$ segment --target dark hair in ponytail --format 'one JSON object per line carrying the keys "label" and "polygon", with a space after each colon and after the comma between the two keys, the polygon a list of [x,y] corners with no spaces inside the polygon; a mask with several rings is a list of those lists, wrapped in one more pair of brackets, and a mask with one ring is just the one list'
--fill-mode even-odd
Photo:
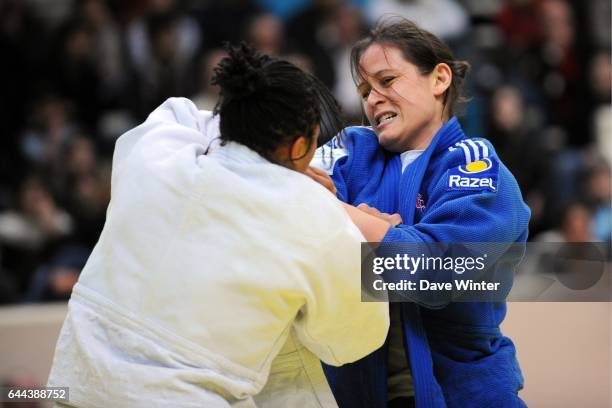
{"label": "dark hair in ponytail", "polygon": [[279,146],[291,143],[301,135],[311,140],[315,133],[317,126],[321,126],[319,145],[325,142],[343,128],[339,107],[329,90],[313,76],[304,72],[289,62],[258,53],[259,52],[242,42],[239,46],[225,46],[229,56],[222,60],[214,70],[213,84],[220,86],[220,97],[213,112],[220,115],[221,140],[238,142],[250,148],[269,160],[274,162],[272,155]]}
{"label": "dark hair in ponytail", "polygon": [[413,22],[401,17],[390,17],[378,22],[374,28],[370,30],[368,36],[362,39],[353,46],[350,59],[352,76],[357,84],[362,76],[359,63],[363,54],[370,45],[375,44],[394,46],[401,50],[405,59],[418,67],[422,74],[430,74],[439,63],[446,63],[452,71],[452,82],[444,97],[444,105],[448,110],[449,114],[452,115],[457,104],[464,102],[468,99],[462,96],[462,91],[464,80],[470,68],[470,64],[465,61],[456,60],[450,48],[435,35],[419,27]]}

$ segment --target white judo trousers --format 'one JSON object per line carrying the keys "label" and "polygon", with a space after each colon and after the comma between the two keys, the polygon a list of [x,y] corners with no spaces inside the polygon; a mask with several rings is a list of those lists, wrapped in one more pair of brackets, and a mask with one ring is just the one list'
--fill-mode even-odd
{"label": "white judo trousers", "polygon": [[242,145],[230,143],[205,154],[212,136],[219,134],[217,118],[196,108],[188,99],[171,98],[153,112],[146,121],[118,139],[113,159],[111,200],[104,230],[73,291],[56,349],[48,385],[70,387],[70,406],[89,407],[330,407],[337,406],[323,375],[318,358],[331,365],[340,365],[360,359],[384,344],[389,322],[387,303],[360,303],[360,242],[364,239],[338,202],[324,188],[303,175],[271,163]]}

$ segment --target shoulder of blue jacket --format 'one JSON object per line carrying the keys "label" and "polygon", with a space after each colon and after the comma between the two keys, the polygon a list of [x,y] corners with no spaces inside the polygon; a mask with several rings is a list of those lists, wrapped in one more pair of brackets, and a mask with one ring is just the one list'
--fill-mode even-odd
{"label": "shoulder of blue jacket", "polygon": [[363,155],[368,156],[382,148],[379,144],[377,135],[371,127],[367,126],[353,126],[345,128],[341,134],[339,134],[339,141],[342,147],[344,147],[349,155],[361,156]]}
{"label": "shoulder of blue jacket", "polygon": [[346,128],[338,135],[334,138],[338,138],[340,143],[348,146],[365,143],[374,143],[378,144],[378,139],[374,131],[371,126],[352,126]]}
{"label": "shoulder of blue jacket", "polygon": [[318,168],[325,171],[329,175],[333,175],[334,168],[339,159],[348,156],[347,150],[343,147],[341,147],[334,141],[335,137],[332,140],[316,149],[315,153],[311,161],[310,166]]}
{"label": "shoulder of blue jacket", "polygon": [[365,126],[353,126],[345,128],[342,132],[335,136],[325,144],[317,149],[310,165],[321,169],[332,175],[337,162],[344,157],[351,155],[357,149],[363,148],[364,145],[378,146],[378,141],[376,135],[371,127]]}
{"label": "shoulder of blue jacket", "polygon": [[497,155],[491,143],[487,140],[483,138],[466,138],[447,148],[445,153],[443,154],[444,160],[450,163],[467,164],[481,160],[485,158],[493,158],[497,159]]}
{"label": "shoulder of blue jacket", "polygon": [[500,165],[499,160],[493,147],[488,140],[481,138],[469,138],[460,141],[449,147],[442,157],[446,170],[446,191],[484,191],[497,192]]}

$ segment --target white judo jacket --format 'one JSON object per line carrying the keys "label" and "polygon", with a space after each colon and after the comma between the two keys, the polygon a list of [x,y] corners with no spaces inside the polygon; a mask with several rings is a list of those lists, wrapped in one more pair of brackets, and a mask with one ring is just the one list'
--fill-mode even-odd
{"label": "white judo jacket", "polygon": [[74,289],[56,349],[48,385],[69,387],[70,405],[85,407],[321,407],[336,406],[316,356],[331,365],[342,365],[363,357],[383,345],[389,325],[387,303],[360,303],[360,243],[363,237],[334,197],[322,187],[305,176],[269,162],[244,146],[232,142],[205,154],[212,136],[219,134],[217,117],[198,109],[189,99],[171,98],[150,114],[147,121],[118,138],[113,159],[111,199],[103,232]]}

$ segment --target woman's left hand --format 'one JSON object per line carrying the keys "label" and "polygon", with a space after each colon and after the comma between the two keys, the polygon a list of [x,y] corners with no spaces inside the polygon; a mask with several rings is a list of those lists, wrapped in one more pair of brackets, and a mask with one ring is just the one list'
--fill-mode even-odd
{"label": "woman's left hand", "polygon": [[393,227],[400,225],[403,221],[400,214],[397,213],[393,214],[384,213],[373,207],[371,207],[364,203],[360,203],[356,208],[371,215],[381,219],[389,223]]}
{"label": "woman's left hand", "polygon": [[328,190],[335,196],[337,191],[333,182],[330,176],[324,171],[320,169],[314,167],[310,167],[306,170],[305,174],[324,187]]}

